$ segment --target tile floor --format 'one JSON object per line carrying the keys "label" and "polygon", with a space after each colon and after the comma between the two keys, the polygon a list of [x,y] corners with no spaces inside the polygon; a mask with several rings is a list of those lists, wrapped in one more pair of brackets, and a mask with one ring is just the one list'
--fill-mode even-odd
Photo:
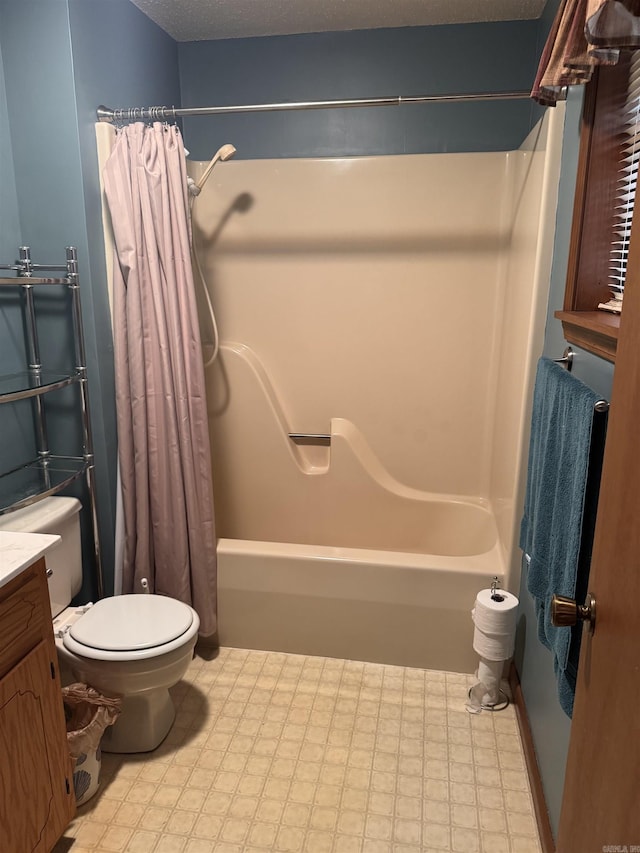
{"label": "tile floor", "polygon": [[82,808],[53,853],[266,853],[429,853],[442,850],[467,853],[541,853],[514,708],[497,713],[467,714],[464,705],[471,676],[333,659],[223,648],[214,660],[194,659],[186,678],[173,691],[178,710],[176,722],[166,741],[152,754],[127,756],[103,755],[100,792]]}

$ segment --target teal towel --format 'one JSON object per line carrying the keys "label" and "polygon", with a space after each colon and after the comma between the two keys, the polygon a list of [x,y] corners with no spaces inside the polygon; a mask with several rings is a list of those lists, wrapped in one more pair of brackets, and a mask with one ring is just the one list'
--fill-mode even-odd
{"label": "teal towel", "polygon": [[601,398],[586,385],[549,359],[541,358],[538,364],[534,394],[524,515],[521,526],[520,545],[526,556],[527,588],[535,599],[539,639],[553,652],[560,704],[568,715],[572,714],[581,630],[581,626],[557,628],[550,623],[550,600],[554,593],[583,601],[586,592],[606,427],[606,414],[595,413],[594,405]]}

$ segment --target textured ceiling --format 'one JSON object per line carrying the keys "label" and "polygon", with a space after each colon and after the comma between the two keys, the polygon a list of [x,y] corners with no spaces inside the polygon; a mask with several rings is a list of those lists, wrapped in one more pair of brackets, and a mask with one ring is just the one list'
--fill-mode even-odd
{"label": "textured ceiling", "polygon": [[429,25],[538,18],[545,4],[545,0],[132,0],[142,11],[177,41],[221,39],[299,33]]}

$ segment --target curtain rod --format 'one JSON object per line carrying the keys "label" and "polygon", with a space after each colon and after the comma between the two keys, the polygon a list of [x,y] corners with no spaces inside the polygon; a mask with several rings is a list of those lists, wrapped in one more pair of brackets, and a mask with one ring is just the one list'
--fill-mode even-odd
{"label": "curtain rod", "polygon": [[422,103],[463,102],[516,99],[530,99],[530,93],[522,91],[510,92],[413,96],[405,97],[401,96],[343,100],[315,101],[188,108],[179,108],[159,106],[111,109],[102,105],[97,108],[97,117],[99,121],[114,123],[121,121],[155,121],[172,120],[179,117],[191,116],[225,114],[301,110],[393,106]]}

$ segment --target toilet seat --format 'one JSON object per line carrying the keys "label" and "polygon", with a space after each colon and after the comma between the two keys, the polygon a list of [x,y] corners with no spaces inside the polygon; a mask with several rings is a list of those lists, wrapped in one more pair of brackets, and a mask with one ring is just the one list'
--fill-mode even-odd
{"label": "toilet seat", "polygon": [[174,599],[159,595],[129,594],[100,600],[72,623],[62,638],[64,647],[76,655],[97,660],[110,661],[140,660],[159,656],[180,648],[194,637],[199,627],[199,618],[191,607]]}

